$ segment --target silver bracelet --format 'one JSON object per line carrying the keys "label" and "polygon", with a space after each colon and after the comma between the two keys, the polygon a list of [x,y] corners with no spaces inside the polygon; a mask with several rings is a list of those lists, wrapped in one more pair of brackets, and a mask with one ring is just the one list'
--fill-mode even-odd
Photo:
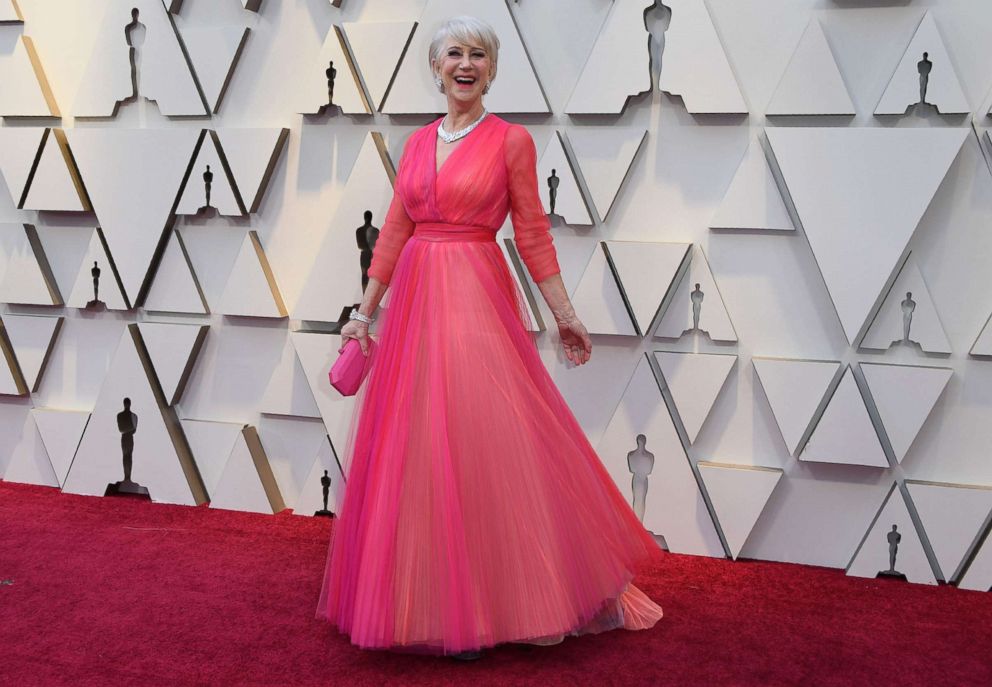
{"label": "silver bracelet", "polygon": [[365,315],[361,313],[356,309],[352,309],[349,314],[349,320],[357,320],[369,325],[373,324],[374,319]]}

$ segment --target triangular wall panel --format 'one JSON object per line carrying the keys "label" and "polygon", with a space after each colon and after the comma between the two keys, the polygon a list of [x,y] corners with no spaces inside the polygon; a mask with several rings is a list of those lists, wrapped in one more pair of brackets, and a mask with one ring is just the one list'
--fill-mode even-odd
{"label": "triangular wall panel", "polygon": [[605,221],[611,210],[622,186],[629,174],[638,152],[642,147],[647,135],[646,129],[617,127],[573,128],[568,131],[568,139],[591,196],[601,220]]}
{"label": "triangular wall panel", "polygon": [[[824,280],[849,342],[854,342],[926,210],[970,130],[963,128],[816,128],[782,127],[765,129]],[[894,169],[902,170],[897,179],[889,172]]]}
{"label": "triangular wall panel", "polygon": [[992,511],[992,488],[981,486],[906,480],[905,484],[910,494],[945,581],[951,581],[957,578],[957,573],[980,535],[983,527]]}
{"label": "triangular wall panel", "polygon": [[220,142],[227,162],[246,210],[250,213],[258,212],[265,192],[281,153],[289,136],[289,128],[221,128],[214,132]]}
{"label": "triangular wall panel", "polygon": [[146,311],[200,314],[206,314],[210,312],[181,235],[178,231],[170,231],[165,251],[159,264],[143,307]]}
{"label": "triangular wall panel", "polygon": [[674,292],[672,300],[660,322],[655,334],[655,338],[678,339],[691,330],[706,333],[712,341],[737,342],[737,335],[703,250],[698,246],[693,251],[690,265]]}
{"label": "triangular wall panel", "polygon": [[168,404],[173,406],[180,400],[209,329],[208,325],[192,325],[146,322],[140,322],[138,326],[153,368]]}
{"label": "triangular wall panel", "polygon": [[669,390],[688,437],[690,443],[695,441],[701,428],[722,390],[737,359],[737,355],[716,354],[677,353],[657,351],[654,355],[661,371],[666,388]]}
{"label": "triangular wall panel", "polygon": [[860,345],[863,349],[885,350],[897,343],[917,343],[924,352],[951,354],[950,344],[927,286],[914,258],[911,254],[907,259],[898,276],[879,309]]}
{"label": "triangular wall panel", "polygon": [[58,480],[58,486],[62,486],[65,480],[90,416],[90,412],[82,411],[63,410],[48,408],[33,408],[31,412]]}
{"label": "triangular wall panel", "polygon": [[147,281],[159,245],[164,242],[164,231],[168,228],[179,190],[189,168],[194,149],[202,134],[201,130],[193,128],[120,129],[116,128],[78,127],[67,131],[70,144],[110,251],[117,265],[126,296],[131,304],[140,305],[149,285]]}
{"label": "triangular wall panel", "polygon": [[820,20],[813,16],[806,28],[766,110],[766,115],[855,115],[856,110],[828,43]]}
{"label": "triangular wall panel", "polygon": [[759,139],[756,135],[750,143],[731,183],[709,225],[712,229],[735,230],[783,231],[795,231],[794,226]]}
{"label": "triangular wall panel", "polygon": [[0,127],[0,170],[14,206],[19,207],[27,188],[27,183],[36,162],[40,155],[42,143],[46,140],[47,127]]}
{"label": "triangular wall panel", "polygon": [[219,311],[224,314],[237,316],[279,318],[288,316],[283,300],[256,232],[252,230],[246,235],[220,300]]}
{"label": "triangular wall panel", "polygon": [[781,479],[783,473],[782,469],[753,466],[721,464],[701,460],[697,465],[733,558],[737,558],[755,524],[763,511],[771,494]]}
{"label": "triangular wall panel", "polygon": [[897,460],[902,461],[953,374],[951,368],[861,363],[860,367]]}
{"label": "triangular wall panel", "polygon": [[889,464],[881,446],[861,393],[849,367],[836,389],[799,458],[805,461],[860,465],[873,467],[888,468]]}
{"label": "triangular wall panel", "polygon": [[702,0],[665,0],[665,4],[672,12],[671,24],[665,34],[665,44],[660,81],[660,89],[671,94],[681,96],[689,113],[705,113],[746,114],[748,109],[715,28],[707,6]]}
{"label": "triangular wall panel", "polygon": [[194,67],[197,79],[211,111],[216,114],[219,110],[222,99],[236,67],[239,58],[248,39],[250,28],[238,25],[231,26],[189,27],[182,30],[183,45]]}
{"label": "triangular wall panel", "polygon": [[[167,116],[204,115],[209,113],[195,80],[171,18],[160,0],[109,0],[93,49],[78,87],[73,113],[76,117],[109,117],[114,115],[119,102],[131,98],[134,92],[131,76],[131,62],[126,27],[131,24],[132,9],[138,9],[138,20],[144,27],[144,39],[136,49],[141,53],[134,58],[138,64],[138,96],[155,101],[160,112]],[[84,178],[89,188],[89,178],[84,172]]]}
{"label": "triangular wall panel", "polygon": [[686,268],[691,244],[676,243],[619,241],[606,241],[604,245],[611,265],[622,288],[624,297],[632,312],[635,326],[641,335],[647,334],[654,319],[672,293],[679,276]]}
{"label": "triangular wall panel", "polygon": [[647,529],[664,538],[671,552],[723,557],[725,552],[665,403],[646,354],[641,356],[621,399],[597,445],[597,453],[617,485]]}
{"label": "triangular wall panel", "polygon": [[926,70],[926,66],[921,64],[924,51],[930,63],[924,102],[935,105],[941,114],[961,114],[970,112],[970,108],[948,52],[931,12],[927,11],[892,76],[875,110],[875,115],[900,115],[905,113],[908,107],[921,101],[921,70]]}
{"label": "triangular wall panel", "polygon": [[342,26],[352,53],[370,97],[373,108],[379,110],[396,74],[401,57],[405,54],[417,26],[417,22],[403,21],[405,22],[344,22]]}
{"label": "triangular wall panel", "polygon": [[2,319],[3,326],[7,340],[11,345],[26,386],[33,392],[38,392],[45,368],[56,342],[64,320],[64,317],[42,317],[7,313]]}
{"label": "triangular wall panel", "polygon": [[847,575],[868,578],[876,578],[879,572],[887,571],[894,567],[895,571],[904,575],[909,582],[936,585],[937,581],[897,484],[893,484],[879,512],[847,568]]}
{"label": "triangular wall panel", "polygon": [[21,207],[26,210],[63,211],[70,212],[91,210],[90,205],[67,143],[63,130],[52,129],[46,138],[38,164],[31,178],[30,187]]}
{"label": "triangular wall panel", "polygon": [[612,271],[609,266],[603,243],[593,253],[575,289],[571,295],[571,300],[577,312],[581,312],[584,325],[590,334],[607,334],[631,336],[638,335],[621,293],[620,288]]}
{"label": "triangular wall panel", "polygon": [[[569,225],[593,225],[585,199],[579,187],[574,169],[565,151],[561,133],[556,131],[549,139],[547,144],[540,156],[537,165],[538,188],[546,214],[557,214]],[[551,204],[552,187],[554,191],[554,209]]]}
{"label": "triangular wall panel", "polygon": [[72,308],[101,307],[110,310],[130,310],[129,304],[121,290],[116,278],[114,266],[105,250],[99,229],[91,231],[89,243],[65,305]]}
{"label": "triangular wall panel", "polygon": [[649,36],[645,24],[645,12],[654,4],[653,0],[614,0],[574,87],[565,109],[567,114],[618,114],[623,111],[629,98],[649,91],[652,86],[650,67]]}
{"label": "triangular wall panel", "polygon": [[794,455],[810,425],[816,418],[816,412],[840,368],[840,362],[753,357],[752,364],[790,454]]}
{"label": "triangular wall panel", "polygon": [[0,88],[0,117],[57,117],[61,116],[31,38],[20,34],[9,53],[0,54],[0,72],[3,76],[3,88]]}

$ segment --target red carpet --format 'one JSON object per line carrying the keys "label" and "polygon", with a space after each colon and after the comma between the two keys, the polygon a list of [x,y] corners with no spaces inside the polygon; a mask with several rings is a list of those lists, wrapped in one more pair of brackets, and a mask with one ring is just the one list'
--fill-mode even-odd
{"label": "red carpet", "polygon": [[838,570],[762,562],[732,562],[658,552],[634,581],[663,606],[666,615],[653,630],[571,638],[553,647],[508,646],[490,650],[474,662],[358,650],[328,625],[313,618],[331,525],[327,520],[284,515],[270,516],[61,494],[54,489],[0,482],[0,684],[7,686],[168,685],[474,685],[772,685],[992,685],[992,594],[850,578]]}

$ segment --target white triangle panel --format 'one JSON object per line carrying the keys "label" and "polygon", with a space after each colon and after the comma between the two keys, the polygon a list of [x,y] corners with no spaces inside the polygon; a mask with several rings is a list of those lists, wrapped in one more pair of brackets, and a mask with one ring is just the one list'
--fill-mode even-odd
{"label": "white triangle panel", "polygon": [[678,353],[657,351],[654,354],[687,434],[690,443],[695,441],[702,426],[709,414],[737,359],[737,355],[712,354]]}
{"label": "white triangle panel", "polygon": [[[647,529],[664,537],[670,552],[722,557],[725,553],[682,444],[678,436],[647,357],[641,356],[632,376],[597,446],[597,453],[617,485]],[[643,435],[643,446],[638,443],[638,435]],[[635,482],[635,475],[644,478]]]}
{"label": "white triangle panel", "polygon": [[642,128],[606,127],[573,127],[567,133],[574,154],[601,220],[605,221],[633,164],[635,158],[647,135],[647,130]]}
{"label": "white triangle panel", "polygon": [[133,337],[137,336],[135,324],[125,328],[98,395],[92,415],[64,484],[63,492],[102,496],[109,485],[124,479],[122,436],[119,423],[121,414],[125,412],[123,399],[131,399],[130,412],[136,416],[136,430],[133,435],[132,480],[148,489],[152,501],[188,505],[202,503],[205,495],[197,475],[190,471],[195,467],[174,415],[170,410],[159,405],[149,377],[138,354]]}
{"label": "white triangle panel", "polygon": [[325,437],[321,444],[310,471],[304,483],[294,510],[294,515],[311,516],[324,507],[322,478],[326,475],[331,481],[328,491],[327,509],[333,513],[339,513],[344,492],[345,480],[329,440]]}
{"label": "white triangle panel", "polygon": [[933,353],[951,353],[950,343],[940,320],[931,296],[915,259],[910,255],[881,306],[859,347],[867,349],[884,350],[899,342],[917,342],[923,351]]}
{"label": "white triangle panel", "polygon": [[330,110],[340,107],[343,114],[372,114],[372,109],[363,88],[360,83],[341,28],[332,24],[328,30],[316,61],[312,66],[308,66],[307,78],[298,80],[303,84],[300,88],[299,103],[297,111],[304,114],[316,114],[324,112],[328,108],[331,95],[326,70],[333,68],[334,72],[333,85],[333,105]]}
{"label": "white triangle panel", "polygon": [[[84,257],[81,263],[66,305],[72,308],[85,308],[98,299],[107,310],[128,310],[129,306],[114,275],[114,270],[100,237],[98,230],[91,230],[90,240]],[[99,270],[98,277],[94,277],[94,268]]]}
{"label": "white triangle panel", "polygon": [[486,99],[486,108],[493,113],[549,113],[549,108],[513,18],[506,3],[487,0],[427,0],[415,31],[382,108],[383,112],[389,114],[431,114],[445,112],[447,108],[446,97],[438,91],[433,81],[433,76],[425,61],[431,39],[441,24],[453,16],[470,15],[485,21],[494,29],[500,40],[498,74]]}
{"label": "white triangle panel", "polygon": [[27,210],[66,211],[86,211],[90,209],[78,172],[73,161],[63,131],[53,129],[46,138],[38,165],[32,177],[30,187],[22,207]]}
{"label": "white triangle panel", "polygon": [[665,46],[660,79],[660,87],[662,91],[681,96],[689,113],[747,114],[748,110],[706,5],[702,0],[665,0],[665,4],[672,12],[671,24],[665,34]]}
{"label": "white triangle panel", "polygon": [[287,312],[256,232],[251,230],[245,238],[229,277],[220,301],[219,312],[228,315],[277,318],[287,317]]}
{"label": "white triangle panel", "polygon": [[924,51],[931,62],[924,102],[935,105],[941,114],[963,114],[971,111],[950,57],[931,12],[927,11],[896,69],[875,110],[876,115],[903,115],[909,106],[921,102],[921,71],[927,68],[922,63]]}
{"label": "white triangle panel", "polygon": [[69,142],[110,251],[114,258],[129,302],[139,303],[139,295],[166,227],[201,131],[195,128],[171,128],[127,129],[100,127],[78,127],[67,131]]}
{"label": "white triangle panel", "polygon": [[17,38],[10,53],[0,54],[0,72],[3,76],[3,88],[0,88],[0,117],[59,117],[60,113],[53,97],[33,43],[29,37],[22,35]]}
{"label": "white triangle panel", "polygon": [[9,461],[2,474],[4,481],[55,487],[59,486],[58,476],[52,465],[31,413],[23,413],[23,426],[13,439],[14,439]]}
{"label": "white triangle panel", "polygon": [[882,448],[861,394],[849,367],[841,380],[802,452],[799,457],[805,461],[860,465],[886,468],[890,466]]}
{"label": "white triangle panel", "polygon": [[6,303],[50,306],[63,304],[62,298],[43,247],[33,226],[16,224],[0,224],[0,302]]}
{"label": "white triangle panel", "polygon": [[881,509],[847,568],[847,575],[874,579],[880,572],[892,569],[892,559],[894,554],[894,570],[905,575],[907,580],[914,583],[936,585],[937,581],[902,496],[894,483]]}
{"label": "white triangle panel", "polygon": [[814,419],[815,413],[840,367],[840,363],[832,361],[799,360],[753,357],[752,364],[790,454],[794,455],[804,434]]}
{"label": "white triangle panel", "polygon": [[684,268],[691,244],[675,243],[619,241],[606,241],[605,246],[609,257],[634,316],[636,326],[641,334],[645,335],[666,298],[672,290],[676,278]]}
{"label": "white triangle panel", "polygon": [[[210,496],[210,507],[214,508],[270,514],[283,510],[283,505],[276,489],[275,495],[268,490],[275,486],[264,452],[260,452],[260,445],[253,445],[257,440],[257,435],[252,442],[253,428],[247,426],[238,436],[214,490]],[[269,489],[266,488],[266,480],[270,481]]]}
{"label": "white triangle panel", "polygon": [[44,367],[53,349],[64,318],[60,317],[44,317],[9,314],[3,316],[3,325],[12,347],[25,382],[32,392],[38,392]]}
{"label": "white triangle panel", "polygon": [[649,46],[650,37],[645,26],[645,12],[654,4],[653,0],[614,0],[574,87],[565,109],[567,114],[621,114],[630,97],[649,91],[652,87]]}
{"label": "white triangle panel", "polygon": [[246,210],[250,213],[258,212],[266,188],[285,143],[289,135],[289,128],[222,128],[215,131],[220,143]]}
{"label": "white triangle panel", "polygon": [[400,59],[407,48],[417,26],[417,22],[344,22],[342,26],[350,48],[370,96],[374,109],[379,109],[397,71]]}
{"label": "white triangle panel", "polygon": [[210,178],[210,198],[209,207],[215,210],[218,214],[226,216],[240,216],[244,214],[237,199],[235,190],[223,164],[213,136],[207,133],[204,137],[197,155],[193,161],[190,173],[175,211],[178,215],[195,215],[208,206],[206,192],[207,179]]}
{"label": "white triangle panel", "polygon": [[738,338],[719,290],[703,251],[698,246],[693,252],[689,268],[677,287],[673,297],[655,333],[656,338],[678,339],[687,332],[697,330],[705,333],[714,341],[736,342]]}
{"label": "white triangle panel", "polygon": [[264,416],[259,425],[259,436],[286,507],[295,509],[300,495],[305,488],[308,476],[312,469],[314,460],[322,444],[329,444],[325,428],[320,419],[305,419],[281,416]]}
{"label": "white triangle panel", "polygon": [[167,403],[172,406],[179,401],[209,327],[205,325],[192,325],[143,322],[138,324],[144,343]]}
{"label": "white triangle panel", "polygon": [[182,426],[208,495],[213,493],[234,447],[235,442],[239,440],[244,425],[236,423],[183,419]]}
{"label": "white triangle panel", "polygon": [[211,111],[216,114],[227,86],[231,78],[250,31],[244,26],[235,25],[231,26],[189,27],[182,30],[183,43],[195,70],[196,76]]}
{"label": "white triangle panel", "polygon": [[992,512],[992,488],[979,486],[906,480],[906,485],[917,511],[945,581],[953,580],[979,535],[988,517]]}
{"label": "white triangle panel", "polygon": [[[782,127],[765,129],[825,283],[849,342],[855,341],[882,290],[970,130],[963,128],[821,128]],[[897,179],[889,172],[894,169],[902,170]]]}
{"label": "white triangle panel", "polygon": [[90,417],[90,413],[86,411],[76,411],[47,408],[33,408],[31,412],[40,435],[45,446],[60,487],[64,483],[82,436]]}
{"label": "white triangle panel", "polygon": [[710,228],[721,229],[777,231],[795,231],[794,225],[759,140],[756,135],[751,141],[728,189],[719,207],[710,221]]}
{"label": "white triangle panel", "polygon": [[569,225],[592,225],[593,221],[576,179],[575,173],[565,151],[560,132],[551,136],[538,161],[537,172],[540,196],[546,213],[552,215],[551,198],[552,184],[556,181],[554,214],[559,216]]}
{"label": "white triangle panel", "polygon": [[34,164],[40,154],[41,145],[45,138],[46,127],[0,127],[0,173],[3,177],[14,206],[19,206]]}
{"label": "white triangle panel", "polygon": [[902,461],[953,374],[951,368],[862,363],[860,366],[897,460]]}
{"label": "white triangle panel", "polygon": [[722,464],[700,460],[697,465],[733,559],[737,558],[755,524],[763,511],[771,494],[781,479],[783,473],[782,469],[751,466]]}
{"label": "white triangle panel", "polygon": [[[115,113],[118,102],[132,97],[131,62],[126,27],[130,25],[132,8],[139,11],[138,20],[144,27],[143,41],[139,32],[132,34],[136,52],[138,95],[156,103],[161,114],[168,116],[204,115],[209,113],[191,72],[190,67],[171,18],[161,0],[110,0],[105,4],[106,10],[93,49],[78,87],[73,113],[76,117],[109,117]],[[89,185],[89,178],[83,175]]]}
{"label": "white triangle panel", "polygon": [[766,110],[766,115],[856,115],[855,108],[826,38],[820,21],[814,17],[807,26]]}
{"label": "white triangle panel", "polygon": [[209,310],[191,263],[181,235],[178,231],[172,231],[143,306],[146,311],[201,314],[208,314]]}
{"label": "white triangle panel", "polygon": [[577,312],[582,313],[582,320],[590,334],[605,334],[638,336],[622,297],[619,286],[609,265],[601,243],[593,253],[574,291],[571,295],[571,300]]}

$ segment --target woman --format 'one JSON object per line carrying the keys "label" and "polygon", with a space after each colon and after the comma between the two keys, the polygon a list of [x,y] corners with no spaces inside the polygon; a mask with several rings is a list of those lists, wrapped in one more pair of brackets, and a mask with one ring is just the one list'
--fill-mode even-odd
{"label": "woman", "polygon": [[347,487],[333,533],[317,615],[334,623],[357,646],[476,657],[481,648],[505,642],[553,644],[569,634],[652,627],[662,615],[661,608],[630,583],[634,564],[656,546],[612,481],[544,367],[530,332],[525,304],[494,237],[511,211],[517,250],[554,314],[566,357],[580,366],[591,358],[591,342],[564,289],[537,185],[535,144],[526,129],[486,113],[481,100],[496,75],[498,40],[488,24],[461,16],[442,25],[431,44],[429,58],[438,88],[447,95],[448,115],[414,132],[406,142],[396,178],[394,197],[376,243],[362,304],[341,331],[343,341],[354,337],[368,352],[368,321],[388,287],[392,286],[373,367],[359,396],[346,450]]}

